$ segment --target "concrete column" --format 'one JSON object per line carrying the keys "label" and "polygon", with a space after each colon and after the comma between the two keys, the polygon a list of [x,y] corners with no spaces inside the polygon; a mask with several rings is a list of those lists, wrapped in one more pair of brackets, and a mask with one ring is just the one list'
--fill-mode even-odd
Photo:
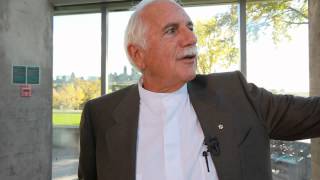
{"label": "concrete column", "polygon": [[[313,96],[320,96],[320,22],[320,1],[318,0],[309,0],[309,48],[310,66],[309,64],[310,70],[310,95]],[[312,179],[317,180],[315,179],[320,179],[320,140],[319,138],[317,139],[312,139],[311,147],[312,163]]]}
{"label": "concrete column", "polygon": [[[51,180],[51,134],[52,128],[51,124],[52,112],[51,108],[52,100],[51,96],[52,92],[52,22],[53,9],[47,0],[0,0],[0,180]],[[20,97],[20,89],[18,85],[12,83],[12,65],[36,66],[40,67],[40,85],[32,85],[32,97]]]}

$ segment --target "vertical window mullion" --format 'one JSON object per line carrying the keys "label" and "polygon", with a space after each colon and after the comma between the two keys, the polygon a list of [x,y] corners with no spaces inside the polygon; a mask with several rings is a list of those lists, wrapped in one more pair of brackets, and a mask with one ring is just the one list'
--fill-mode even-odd
{"label": "vertical window mullion", "polygon": [[240,69],[244,76],[247,76],[247,45],[246,24],[246,0],[239,0],[239,18],[240,36]]}
{"label": "vertical window mullion", "polygon": [[107,12],[106,7],[102,7],[101,10],[101,95],[107,94],[106,93],[106,72],[107,54],[107,18]]}

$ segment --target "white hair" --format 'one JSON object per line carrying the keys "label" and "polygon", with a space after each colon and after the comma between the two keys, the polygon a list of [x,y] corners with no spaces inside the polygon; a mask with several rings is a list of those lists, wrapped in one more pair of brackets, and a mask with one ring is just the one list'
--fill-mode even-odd
{"label": "white hair", "polygon": [[134,63],[132,59],[129,54],[128,49],[129,44],[133,44],[138,45],[142,48],[145,49],[147,46],[146,38],[145,35],[147,31],[147,26],[143,21],[143,20],[140,15],[140,14],[144,9],[146,6],[158,1],[167,1],[175,3],[178,1],[174,0],[142,0],[142,1],[132,8],[131,10],[135,10],[134,11],[129,20],[126,28],[124,40],[124,43],[126,54],[130,62],[134,67],[140,71],[141,71]]}

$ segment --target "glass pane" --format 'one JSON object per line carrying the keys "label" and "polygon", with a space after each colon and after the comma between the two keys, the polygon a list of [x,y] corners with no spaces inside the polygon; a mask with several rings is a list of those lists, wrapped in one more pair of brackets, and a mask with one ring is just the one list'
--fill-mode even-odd
{"label": "glass pane", "polygon": [[108,76],[107,81],[108,86],[107,94],[112,92],[128,86],[132,84],[137,83],[140,77],[140,73],[135,69],[133,67],[130,63],[126,55],[124,44],[124,39],[125,29],[129,20],[132,11],[125,11],[121,12],[110,12],[108,15],[108,24],[109,22],[108,29],[108,43],[107,72]]}
{"label": "glass pane", "polygon": [[[309,68],[308,45],[308,0],[285,0],[279,1],[271,0],[260,2],[251,2],[247,4],[247,78],[249,82],[252,82],[259,86],[267,89],[274,93],[289,94],[304,96],[309,96]],[[271,151],[271,159],[273,178],[275,180],[281,179],[300,180],[310,179],[311,175],[311,165],[310,142],[309,140],[291,142],[283,141],[271,141],[270,145]]]}
{"label": "glass pane", "polygon": [[238,23],[238,8],[237,4],[223,4],[225,5],[206,6],[196,7],[192,7],[184,8],[189,15],[194,23],[195,32],[197,36],[198,40],[199,57],[198,60],[198,73],[205,74],[215,72],[221,72],[239,70],[240,68],[239,30]]}
{"label": "glass pane", "polygon": [[[247,8],[247,39],[248,37],[247,50],[248,73],[247,76],[248,80],[258,85],[266,88],[276,93],[287,93],[307,96],[309,91],[309,75],[308,52],[308,31],[307,2],[308,1],[292,0],[290,1],[271,1],[255,3],[248,3]],[[296,13],[295,9],[296,9],[303,14]]]}
{"label": "glass pane", "polygon": [[54,29],[53,40],[54,44],[53,59],[53,151],[52,158],[53,167],[52,176],[54,180],[72,180],[77,178],[77,173],[79,150],[79,132],[78,128],[80,120],[81,113],[85,102],[100,95],[101,83],[100,77],[101,35],[101,14],[83,14],[81,15],[58,16],[54,17]]}

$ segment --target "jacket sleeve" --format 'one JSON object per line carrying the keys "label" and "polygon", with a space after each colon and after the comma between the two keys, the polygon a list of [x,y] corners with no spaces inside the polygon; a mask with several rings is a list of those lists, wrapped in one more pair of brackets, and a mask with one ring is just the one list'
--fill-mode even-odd
{"label": "jacket sleeve", "polygon": [[247,83],[245,79],[239,71],[238,76],[244,89],[247,96],[259,117],[267,127],[270,138],[274,139],[289,140],[293,140],[320,137],[320,97],[307,97],[309,98],[295,96],[291,95],[277,95],[273,94],[262,88],[259,88],[253,84]]}
{"label": "jacket sleeve", "polygon": [[81,118],[80,127],[80,155],[79,159],[78,176],[79,180],[97,180],[96,165],[95,143],[95,138],[94,131],[90,117],[90,102],[91,101],[87,102],[83,110]]}

